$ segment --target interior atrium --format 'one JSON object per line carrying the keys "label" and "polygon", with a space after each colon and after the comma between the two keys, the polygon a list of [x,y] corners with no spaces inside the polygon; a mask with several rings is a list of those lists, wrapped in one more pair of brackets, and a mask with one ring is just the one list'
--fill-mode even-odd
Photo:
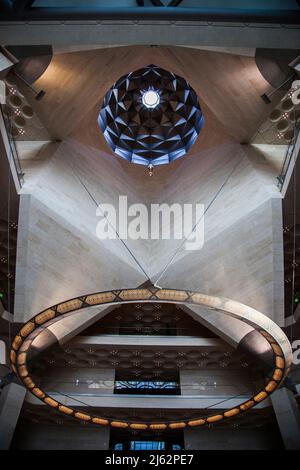
{"label": "interior atrium", "polygon": [[105,450],[120,455],[139,450],[175,452],[211,450],[300,450],[300,107],[300,2],[293,0],[233,1],[177,0],[50,1],[2,0],[0,6],[0,450]]}

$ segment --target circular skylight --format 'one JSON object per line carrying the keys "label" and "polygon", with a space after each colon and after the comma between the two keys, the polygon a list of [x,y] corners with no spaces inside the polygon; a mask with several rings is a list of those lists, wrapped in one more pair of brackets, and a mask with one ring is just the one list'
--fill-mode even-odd
{"label": "circular skylight", "polygon": [[145,107],[152,109],[157,107],[159,105],[160,101],[160,96],[158,92],[154,90],[148,89],[150,90],[145,91],[142,96],[142,101]]}

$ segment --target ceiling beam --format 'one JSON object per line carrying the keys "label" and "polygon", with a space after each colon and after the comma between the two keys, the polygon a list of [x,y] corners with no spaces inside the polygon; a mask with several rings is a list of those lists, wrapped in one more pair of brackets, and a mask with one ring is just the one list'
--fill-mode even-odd
{"label": "ceiling beam", "polygon": [[28,8],[33,1],[17,0],[15,11],[3,11],[0,15],[0,20],[11,21],[46,21],[57,20],[61,21],[68,20],[169,20],[174,21],[178,20],[197,21],[230,22],[257,23],[296,24],[300,23],[300,9],[294,10],[239,9],[203,8],[191,8],[171,6],[160,8],[154,6],[141,8],[140,6],[132,8],[110,7],[74,7],[70,8],[62,7],[34,7]]}
{"label": "ceiling beam", "polygon": [[71,45],[77,44],[86,45],[153,45],[154,37],[156,45],[177,45],[211,47],[268,48],[291,49],[299,47],[300,37],[300,26],[296,25],[253,23],[214,23],[199,21],[169,21],[148,20],[132,21],[104,21],[47,21],[47,29],[44,22],[34,21],[2,21],[3,15],[0,14],[0,43],[19,45],[28,44],[35,45],[48,44]]}

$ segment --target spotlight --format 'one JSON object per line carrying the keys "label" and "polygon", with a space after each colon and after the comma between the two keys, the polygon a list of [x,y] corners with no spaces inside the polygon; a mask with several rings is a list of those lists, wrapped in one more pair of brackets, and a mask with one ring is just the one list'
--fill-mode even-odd
{"label": "spotlight", "polygon": [[11,87],[9,88],[9,92],[11,95],[15,95],[17,92],[16,88],[15,87]]}

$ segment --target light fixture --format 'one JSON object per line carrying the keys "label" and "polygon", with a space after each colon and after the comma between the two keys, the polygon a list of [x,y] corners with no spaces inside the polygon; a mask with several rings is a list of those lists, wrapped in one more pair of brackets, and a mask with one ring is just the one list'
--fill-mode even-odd
{"label": "light fixture", "polygon": [[[227,419],[248,410],[269,397],[283,382],[289,373],[292,362],[292,351],[290,343],[281,328],[269,318],[258,311],[239,302],[219,297],[215,297],[191,291],[168,289],[152,288],[138,288],[108,291],[85,295],[60,303],[45,310],[34,317],[24,324],[13,341],[10,353],[10,360],[12,369],[30,392],[49,406],[80,420],[103,426],[108,425],[119,428],[156,430],[160,425],[162,429],[175,429],[207,425]],[[268,343],[273,353],[273,363],[272,372],[260,391],[250,398],[236,406],[218,413],[189,420],[174,421],[162,423],[127,421],[120,421],[113,418],[108,419],[100,416],[96,416],[81,412],[71,407],[67,407],[47,394],[35,384],[28,368],[28,358],[34,340],[51,325],[66,315],[75,314],[80,310],[88,306],[105,305],[117,305],[136,302],[142,303],[170,303],[191,306],[196,305],[208,308],[216,315],[223,314],[241,321],[250,326],[261,334]]]}
{"label": "light fixture", "polygon": [[156,108],[159,105],[160,101],[160,96],[158,92],[152,89],[149,89],[143,93],[142,96],[142,102],[147,108],[152,109]]}
{"label": "light fixture", "polygon": [[186,154],[195,142],[204,124],[204,119],[196,92],[191,87],[185,79],[155,65],[151,64],[147,66],[120,77],[105,95],[98,119],[98,123],[106,141],[113,152],[120,157],[132,163],[148,167],[171,163]]}
{"label": "light fixture", "polygon": [[149,176],[152,177],[153,175],[154,170],[154,166],[151,164],[149,164],[148,167]]}

